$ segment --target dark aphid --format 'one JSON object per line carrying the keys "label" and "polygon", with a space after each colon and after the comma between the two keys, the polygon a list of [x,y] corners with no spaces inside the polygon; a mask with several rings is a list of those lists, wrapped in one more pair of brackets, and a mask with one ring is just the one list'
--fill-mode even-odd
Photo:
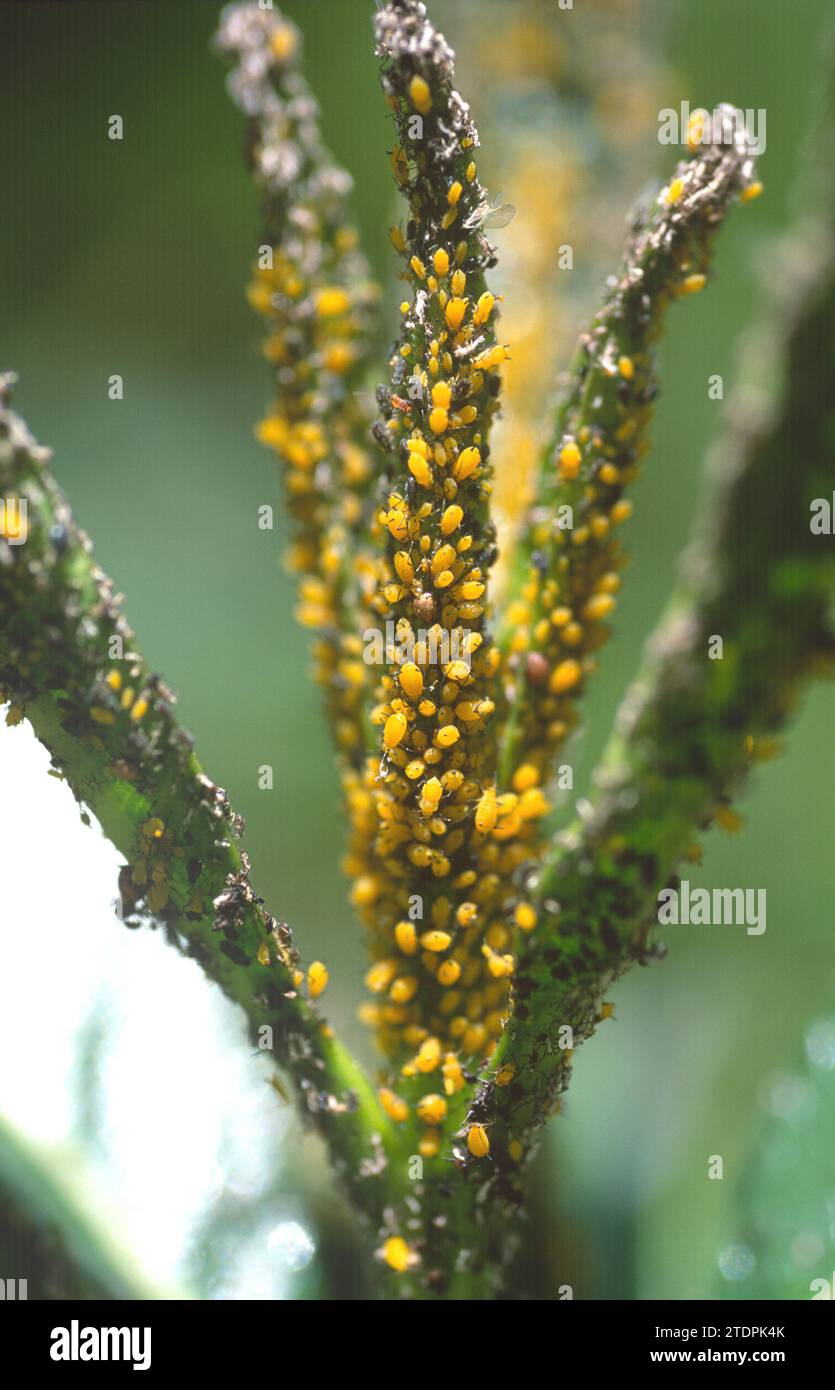
{"label": "dark aphid", "polygon": [[527,654],[525,662],[525,672],[527,681],[533,686],[541,686],[546,683],[550,674],[550,664],[545,656],[541,653],[533,651]]}
{"label": "dark aphid", "polygon": [[427,623],[431,622],[435,617],[437,605],[434,596],[429,593],[422,593],[415,598],[414,603],[414,610],[415,614],[422,622]]}
{"label": "dark aphid", "polygon": [[375,442],[386,452],[391,452],[393,447],[393,442],[390,433],[380,421],[377,421],[372,424],[370,432]]}

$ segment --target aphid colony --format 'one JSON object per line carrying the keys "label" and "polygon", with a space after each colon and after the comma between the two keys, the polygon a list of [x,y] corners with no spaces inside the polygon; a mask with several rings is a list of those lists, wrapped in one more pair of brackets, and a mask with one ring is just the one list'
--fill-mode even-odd
{"label": "aphid colony", "polygon": [[[681,165],[629,249],[624,269],[581,345],[580,361],[537,481],[537,501],[523,519],[499,640],[490,635],[487,589],[497,545],[489,508],[492,479],[489,438],[509,348],[495,336],[499,307],[484,279],[494,255],[482,232],[490,204],[478,178],[476,129],[452,82],[452,54],[417,5],[382,10],[376,19],[383,86],[398,129],[390,166],[409,207],[408,222],[390,231],[407,287],[388,385],[376,392],[382,414],[372,431],[380,448],[372,452],[354,391],[367,355],[368,274],[344,218],[344,191],[320,144],[309,97],[295,70],[296,47],[281,30],[242,104],[257,115],[251,158],[266,192],[272,264],[260,265],[249,297],[272,325],[264,351],[276,370],[277,402],[258,434],[281,458],[291,507],[299,528],[291,563],[301,573],[299,618],[319,631],[318,676],[328,691],[350,815],[350,841],[344,865],[357,909],[368,927],[372,958],[364,1014],[397,1072],[380,1091],[381,1104],[395,1123],[420,1122],[420,1154],[438,1155],[452,1100],[490,1055],[507,1019],[517,945],[537,924],[537,908],[525,898],[523,868],[535,858],[555,754],[576,722],[576,700],[605,635],[620,583],[617,529],[632,510],[623,493],[638,473],[654,396],[652,347],[667,302],[702,288],[711,235],[740,179],[726,172],[716,179],[714,199],[690,205],[691,173]],[[372,624],[397,636],[385,645],[382,670],[363,663],[361,633]],[[459,1130],[471,1159],[488,1156],[488,1131],[477,1122]],[[314,998],[325,987],[328,972],[316,961],[307,981]],[[697,155],[720,168],[721,150]],[[455,649],[455,659],[436,661],[435,652]]]}
{"label": "aphid colony", "polygon": [[[388,1055],[400,1063],[401,1083],[381,1090],[382,1103],[393,1120],[404,1121],[412,1108],[425,1128],[419,1150],[427,1157],[439,1152],[449,1098],[464,1087],[466,1066],[477,1066],[492,1049],[507,1015],[515,909],[532,926],[512,877],[527,853],[517,840],[522,827],[548,810],[534,768],[524,769],[517,791],[496,792],[493,729],[500,659],[487,630],[486,588],[496,549],[487,506],[490,490],[489,427],[498,405],[499,369],[509,352],[495,337],[496,304],[483,279],[492,252],[477,228],[487,200],[477,179],[476,134],[463,104],[451,102],[451,90],[394,64],[383,76],[400,137],[391,162],[411,205],[409,227],[391,231],[411,293],[401,306],[402,328],[392,361],[392,391],[378,393],[386,413],[377,432],[389,454],[388,482],[377,517],[385,537],[385,571],[372,607],[403,636],[423,628],[450,636],[460,629],[462,658],[434,666],[422,641],[414,641],[412,661],[393,650],[377,687],[371,718],[379,731],[381,752],[371,759],[353,800],[373,836],[364,865],[352,859],[355,900],[372,929],[373,962],[365,981],[377,1000],[364,1011]],[[470,1152],[484,1156],[489,1147],[486,1133],[473,1139]],[[410,138],[415,113],[423,117],[419,138]]]}
{"label": "aphid colony", "polygon": [[[606,622],[615,608],[619,584],[620,548],[615,531],[631,514],[631,504],[621,494],[637,475],[639,459],[646,450],[645,428],[650,412],[645,363],[622,355],[609,367],[604,353],[594,363],[590,357],[588,371],[596,379],[595,426],[584,423],[580,407],[564,412],[562,433],[552,446],[550,478],[541,480],[542,502],[531,511],[526,539],[529,555],[526,574],[515,584],[505,615],[502,644],[514,717],[509,724],[501,761],[503,770],[528,761],[546,782],[552,771],[554,755],[576,723],[576,703],[584,678],[594,665],[594,654],[609,636]],[[555,522],[557,494],[561,506],[570,506],[570,527]]]}
{"label": "aphid colony", "polygon": [[[287,115],[265,126],[251,156],[284,223],[272,217],[273,265],[259,268],[249,298],[273,325],[264,351],[277,368],[278,402],[258,433],[282,458],[290,505],[301,530],[291,560],[301,573],[299,618],[330,636],[318,646],[319,677],[329,690],[350,812],[351,838],[344,866],[353,884],[352,900],[370,929],[373,962],[365,981],[374,998],[363,1013],[403,1076],[380,1093],[385,1110],[399,1123],[413,1111],[426,1128],[419,1146],[426,1157],[439,1151],[448,1100],[495,1045],[507,1015],[515,931],[535,928],[536,913],[513,878],[531,854],[539,820],[546,814],[547,745],[562,740],[572,723],[571,703],[592,644],[587,633],[612,607],[616,576],[595,558],[599,594],[589,594],[579,615],[568,608],[554,582],[539,589],[536,563],[513,611],[521,636],[509,645],[507,670],[487,628],[486,589],[496,549],[488,508],[490,489],[489,434],[508,348],[495,338],[496,303],[483,278],[493,253],[479,229],[489,205],[477,175],[477,133],[450,82],[451,67],[439,51],[424,73],[393,62],[383,76],[400,135],[391,157],[394,175],[410,202],[410,221],[390,234],[409,286],[389,387],[377,393],[386,413],[375,431],[388,456],[388,476],[375,514],[365,505],[372,467],[346,385],[364,353],[366,288],[358,298],[354,239],[332,197],[322,198],[321,148],[309,125],[297,126],[292,55],[284,44],[270,72]],[[538,732],[505,767],[504,789],[497,787],[494,715],[504,679],[518,679],[518,661],[534,603],[548,609],[532,636],[541,650],[526,654],[524,681],[539,694]],[[360,659],[359,636],[367,611],[399,634],[374,693],[371,715],[378,748],[364,756],[361,712],[368,671]],[[418,632],[460,637],[458,659],[437,666],[418,639],[405,662],[398,650]],[[579,445],[567,439],[560,452],[561,482],[579,474]],[[302,158],[290,163],[273,157],[275,139],[299,141]],[[577,534],[597,554],[603,527],[591,521]],[[278,186],[285,166],[296,169],[291,187]],[[482,1156],[477,1136],[468,1152]]]}

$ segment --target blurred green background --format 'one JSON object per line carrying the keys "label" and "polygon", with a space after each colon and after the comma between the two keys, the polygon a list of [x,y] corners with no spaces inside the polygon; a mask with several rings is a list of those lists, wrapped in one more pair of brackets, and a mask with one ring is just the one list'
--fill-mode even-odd
{"label": "blurred green background", "polygon": [[[209,49],[218,6],[200,0],[5,5],[0,12],[0,77],[4,135],[0,157],[6,212],[0,224],[0,365],[20,373],[17,405],[38,437],[55,449],[55,471],[119,590],[144,651],[176,690],[203,762],[245,816],[256,884],[273,909],[291,921],[306,957],[320,956],[331,965],[328,1014],[350,1042],[372,1055],[355,1016],[365,964],[338,870],[344,822],[326,729],[308,679],[308,637],[293,624],[293,592],[279,560],[284,533],[257,530],[257,507],[278,497],[276,476],[251,431],[270,396],[267,368],[258,355],[259,327],[243,290],[260,236],[259,204],[242,163],[242,120],[223,90],[223,67]],[[734,839],[712,832],[693,882],[767,888],[768,931],[756,939],[737,929],[668,929],[666,964],[628,976],[614,991],[617,1019],[580,1052],[564,1118],[552,1125],[537,1177],[538,1218],[526,1236],[517,1292],[552,1297],[568,1281],[578,1297],[704,1297],[716,1291],[720,1257],[746,1236],[739,1202],[779,1076],[793,1071],[808,1026],[835,1007],[832,924],[835,877],[835,691],[815,687],[799,712],[785,757],[757,771],[742,807],[746,829]],[[707,398],[707,377],[719,371],[732,386],[739,341],[761,300],[757,273],[792,214],[795,175],[808,127],[826,0],[671,0],[665,8],[664,55],[670,76],[663,105],[731,103],[767,111],[766,196],[729,221],[710,292],[674,311],[662,358],[662,387],[654,445],[627,538],[633,557],[615,638],[605,653],[575,759],[578,792],[668,592],[696,501],[707,443],[717,430],[722,408]],[[385,150],[391,139],[372,54],[370,0],[291,0],[284,8],[304,29],[308,75],[321,103],[326,140],[357,181],[355,205],[367,252],[381,280],[392,273],[387,227],[397,214]],[[802,1297],[814,1275],[831,1273],[833,1246],[806,1271],[808,1245],[781,1264],[785,1285],[760,1295]],[[453,0],[433,0],[433,16],[462,25]],[[466,94],[478,120],[492,95],[482,84]],[[258,791],[257,768],[275,767],[275,791]],[[124,141],[107,139],[107,117],[124,116]],[[724,1156],[724,1181],[707,1180],[708,1157]],[[108,401],[107,379],[124,376],[124,401]],[[658,145],[655,175],[669,169],[674,153]],[[835,1158],[823,1174],[835,1196]],[[512,223],[499,246],[512,256]],[[805,1182],[801,1164],[785,1187]],[[724,1291],[747,1293],[744,1277]]]}

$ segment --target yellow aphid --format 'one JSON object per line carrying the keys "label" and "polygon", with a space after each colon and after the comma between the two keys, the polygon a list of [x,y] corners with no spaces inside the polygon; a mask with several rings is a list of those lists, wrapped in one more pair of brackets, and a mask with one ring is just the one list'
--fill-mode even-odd
{"label": "yellow aphid", "polygon": [[489,834],[495,827],[498,815],[497,802],[495,787],[490,786],[484,791],[477,805],[475,813],[475,826],[480,834]]}
{"label": "yellow aphid", "polygon": [[628,519],[632,512],[632,503],[627,499],[621,499],[613,505],[610,514],[610,519],[614,525],[621,524]]}
{"label": "yellow aphid", "polygon": [[388,996],[397,1004],[405,1004],[411,1002],[419,987],[419,981],[414,977],[400,977],[393,982]]}
{"label": "yellow aphid", "polygon": [[433,433],[437,435],[441,434],[446,430],[448,422],[448,413],[446,409],[436,405],[431,411],[429,415],[429,426]]}
{"label": "yellow aphid", "polygon": [[702,141],[706,123],[710,114],[703,108],[699,108],[691,113],[687,128],[687,144],[691,151],[695,150]]}
{"label": "yellow aphid", "polygon": [[451,943],[452,939],[449,933],[438,930],[430,930],[423,934],[421,938],[421,945],[427,950],[433,952],[441,952],[447,949]]}
{"label": "yellow aphid", "polygon": [[421,789],[420,798],[420,808],[423,816],[430,816],[434,814],[443,793],[443,789],[441,783],[437,777],[432,777],[426,781]]}
{"label": "yellow aphid", "polygon": [[512,783],[515,792],[520,793],[538,785],[540,778],[540,772],[533,764],[527,763],[519,766],[513,776]]}
{"label": "yellow aphid", "polygon": [[461,927],[465,928],[471,926],[477,920],[478,912],[476,904],[472,902],[463,902],[458,908],[456,914],[456,919]]}
{"label": "yellow aphid", "polygon": [[671,205],[677,203],[680,199],[684,191],[684,181],[680,178],[676,178],[671,181],[666,193],[666,202]]}
{"label": "yellow aphid", "polygon": [[[408,466],[410,471],[420,485],[424,487],[432,486],[433,476],[431,467],[421,455],[416,453],[410,453],[408,461]],[[430,425],[432,425],[432,417],[430,417]],[[433,411],[432,416],[438,413]]]}
{"label": "yellow aphid", "polygon": [[462,508],[457,504],[452,504],[445,509],[442,515],[440,523],[440,530],[443,535],[448,535],[457,529],[463,519],[464,513]]}
{"label": "yellow aphid", "polygon": [[116,670],[111,670],[106,677],[106,682],[112,691],[117,692],[121,689],[122,683],[122,675]]}
{"label": "yellow aphid", "polygon": [[450,544],[444,544],[437,549],[432,558],[431,565],[432,574],[436,575],[449,568],[455,559],[455,552],[453,548]]}
{"label": "yellow aphid", "polygon": [[405,1101],[388,1088],[382,1088],[378,1093],[380,1101],[384,1109],[391,1119],[397,1123],[403,1123],[409,1116],[409,1107]]}
{"label": "yellow aphid", "polygon": [[455,1094],[465,1086],[465,1080],[463,1071],[456,1055],[449,1052],[445,1057],[441,1068],[444,1079],[444,1091],[449,1096]]}
{"label": "yellow aphid", "polygon": [[582,677],[582,667],[576,659],[568,659],[559,663],[552,673],[549,682],[549,689],[552,694],[561,694],[575,687],[580,681]]}
{"label": "yellow aphid", "polygon": [[631,357],[625,356],[621,356],[618,360],[618,370],[621,376],[628,381],[634,379],[634,363]]}
{"label": "yellow aphid", "polygon": [[427,1130],[418,1142],[418,1151],[421,1156],[425,1158],[433,1158],[437,1156],[440,1151],[441,1145],[441,1133],[437,1130]]}
{"label": "yellow aphid", "polygon": [[517,1139],[512,1139],[508,1145],[508,1153],[514,1162],[520,1162],[524,1153],[524,1149],[522,1143]]}
{"label": "yellow aphid", "polygon": [[331,318],[344,313],[350,308],[350,298],[346,290],[336,287],[320,289],[316,297],[316,307],[318,315],[322,318]]}
{"label": "yellow aphid", "polygon": [[273,58],[280,63],[285,62],[293,56],[297,46],[297,37],[293,28],[288,24],[280,24],[274,28],[270,36],[270,48]]}
{"label": "yellow aphid", "polygon": [[562,476],[568,480],[576,478],[579,472],[581,460],[581,451],[574,440],[568,440],[561,448],[559,454],[559,465]]}
{"label": "yellow aphid", "polygon": [[497,344],[476,358],[473,364],[478,370],[489,370],[501,364],[509,358],[509,351],[507,346],[502,344]]}
{"label": "yellow aphid", "polygon": [[432,107],[432,99],[429,85],[423,77],[415,74],[409,85],[409,95],[412,103],[417,111],[424,115],[428,113]]}
{"label": "yellow aphid", "polygon": [[524,931],[532,931],[536,925],[537,917],[536,912],[532,905],[528,903],[519,903],[514,910],[514,919],[517,926]]}
{"label": "yellow aphid", "polygon": [[468,304],[468,300],[455,296],[448,301],[445,310],[445,318],[448,328],[454,332],[459,328],[467,311]]}
{"label": "yellow aphid", "polygon": [[419,1119],[425,1124],[438,1125],[446,1116],[448,1107],[445,1098],[439,1094],[431,1093],[422,1097],[419,1101],[416,1108]]}
{"label": "yellow aphid", "polygon": [[418,941],[416,928],[413,922],[406,920],[402,920],[395,925],[394,934],[396,943],[402,954],[413,955],[417,950]]}
{"label": "yellow aphid", "polygon": [[489,945],[483,944],[481,950],[487,963],[487,967],[490,974],[494,979],[500,979],[508,977],[514,973],[514,959],[512,955],[494,952]]}
{"label": "yellow aphid", "polygon": [[365,986],[374,993],[381,993],[388,989],[394,977],[397,967],[395,960],[385,959],[376,962],[370,967],[365,976]]}
{"label": "yellow aphid", "polygon": [[405,695],[413,702],[418,702],[423,690],[424,679],[420,668],[413,662],[406,662],[400,668],[398,675],[399,684]]}
{"label": "yellow aphid", "polygon": [[688,295],[700,292],[704,287],[706,283],[706,275],[699,273],[686,277],[681,283],[679,287],[679,293],[682,295]]}
{"label": "yellow aphid", "polygon": [[344,374],[354,361],[354,351],[346,344],[339,343],[330,345],[327,349],[324,358],[324,364],[327,370],[339,375]]}
{"label": "yellow aphid", "polygon": [[602,593],[593,596],[583,607],[582,616],[586,621],[600,621],[609,615],[616,606],[616,601],[611,594]]}
{"label": "yellow aphid", "polygon": [[402,1237],[391,1236],[387,1239],[382,1248],[382,1258],[388,1266],[397,1272],[404,1272],[414,1265],[419,1262],[419,1258]]}
{"label": "yellow aphid", "polygon": [[135,722],[141,720],[147,712],[149,707],[149,702],[143,695],[134,703],[130,711],[130,719]]}
{"label": "yellow aphid", "polygon": [[452,391],[447,382],[443,381],[433,385],[431,394],[433,405],[447,409],[451,402]]}
{"label": "yellow aphid", "polygon": [[485,1127],[479,1124],[474,1124],[469,1127],[467,1138],[467,1143],[470,1154],[477,1158],[483,1158],[489,1153],[490,1147],[489,1140]]}
{"label": "yellow aphid", "polygon": [[433,257],[433,265],[436,275],[441,276],[445,276],[449,269],[449,257],[447,251],[441,248],[434,252]]}
{"label": "yellow aphid", "polygon": [[461,182],[455,181],[450,187],[447,194],[447,200],[450,206],[456,206],[461,196],[463,189]]}
{"label": "yellow aphid", "polygon": [[435,977],[439,983],[445,988],[449,988],[458,982],[462,972],[462,968],[459,962],[451,959],[441,962]]}
{"label": "yellow aphid", "polygon": [[478,299],[473,315],[473,322],[477,325],[484,325],[489,319],[495,304],[494,296],[489,292],[485,291]]}
{"label": "yellow aphid", "polygon": [[398,577],[404,585],[411,585],[414,579],[414,568],[410,557],[406,551],[399,551],[394,554],[393,561],[394,567]]}
{"label": "yellow aphid", "polygon": [[426,1074],[432,1071],[439,1065],[441,1056],[441,1044],[437,1038],[432,1037],[427,1039],[421,1044],[415,1060],[418,1072]]}
{"label": "yellow aphid", "polygon": [[445,725],[436,732],[433,738],[434,745],[443,749],[451,748],[460,738],[460,732],[455,725]]}
{"label": "yellow aphid", "polygon": [[452,468],[452,474],[456,481],[460,482],[472,475],[479,466],[481,461],[480,451],[475,446],[468,446],[461,451]]}
{"label": "yellow aphid", "polygon": [[461,269],[456,269],[453,273],[450,284],[453,295],[458,296],[462,296],[466,287],[466,275]]}
{"label": "yellow aphid", "polygon": [[329,973],[324,963],[320,961],[315,961],[309,966],[307,977],[308,988],[311,996],[315,998],[322,994],[329,981]]}
{"label": "yellow aphid", "polygon": [[496,1075],[496,1084],[502,1087],[509,1085],[515,1077],[516,1069],[512,1063],[507,1063],[500,1067]]}
{"label": "yellow aphid", "polygon": [[397,747],[403,739],[407,731],[408,723],[405,715],[401,711],[396,711],[387,718],[384,728],[383,741],[385,749]]}
{"label": "yellow aphid", "polygon": [[754,181],[741,191],[740,196],[740,202],[744,204],[754,200],[762,194],[764,186],[761,181]]}
{"label": "yellow aphid", "polygon": [[410,261],[410,265],[416,276],[420,279],[424,279],[426,274],[424,263],[415,254]]}
{"label": "yellow aphid", "polygon": [[390,241],[396,250],[401,254],[405,252],[406,248],[406,244],[404,236],[400,228],[395,226],[390,229],[389,234]]}

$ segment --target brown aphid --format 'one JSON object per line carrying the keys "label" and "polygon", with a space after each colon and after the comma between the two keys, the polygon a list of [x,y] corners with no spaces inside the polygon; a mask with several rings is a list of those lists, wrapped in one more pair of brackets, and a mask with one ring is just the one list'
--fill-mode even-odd
{"label": "brown aphid", "polygon": [[550,664],[544,655],[538,652],[529,652],[525,660],[525,673],[528,683],[537,687],[545,685],[550,675]]}
{"label": "brown aphid", "polygon": [[414,603],[414,610],[416,617],[425,623],[431,622],[435,618],[437,605],[434,596],[428,593],[422,593],[415,598]]}

